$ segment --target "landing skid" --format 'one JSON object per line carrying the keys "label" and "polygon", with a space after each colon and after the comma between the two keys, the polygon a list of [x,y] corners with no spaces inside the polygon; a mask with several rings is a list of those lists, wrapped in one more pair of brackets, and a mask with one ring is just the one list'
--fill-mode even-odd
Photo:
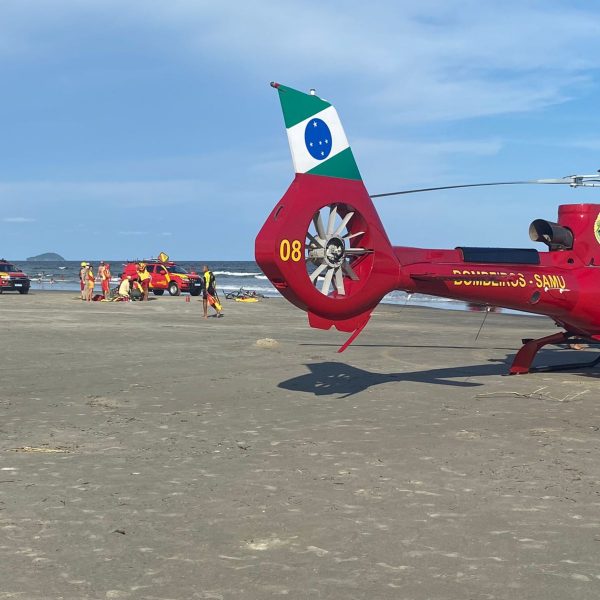
{"label": "landing skid", "polygon": [[600,356],[592,361],[575,363],[569,363],[549,366],[533,367],[531,365],[538,351],[543,347],[550,344],[568,344],[577,342],[590,343],[597,343],[597,340],[591,340],[575,338],[575,336],[566,332],[561,332],[543,338],[535,339],[523,339],[523,345],[517,353],[509,370],[509,375],[514,375],[538,372],[548,372],[590,368],[600,364]]}

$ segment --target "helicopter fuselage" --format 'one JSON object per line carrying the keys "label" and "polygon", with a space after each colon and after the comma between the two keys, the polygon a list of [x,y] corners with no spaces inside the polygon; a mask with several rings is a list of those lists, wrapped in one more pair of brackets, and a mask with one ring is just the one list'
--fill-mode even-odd
{"label": "helicopter fuselage", "polygon": [[410,293],[420,293],[518,310],[548,316],[574,334],[600,339],[600,242],[596,240],[596,220],[600,210],[599,204],[560,205],[557,226],[573,234],[571,247],[540,252],[534,249],[486,248],[460,247],[452,250],[440,249],[422,249],[396,246],[392,249],[399,262],[399,280],[397,288]]}

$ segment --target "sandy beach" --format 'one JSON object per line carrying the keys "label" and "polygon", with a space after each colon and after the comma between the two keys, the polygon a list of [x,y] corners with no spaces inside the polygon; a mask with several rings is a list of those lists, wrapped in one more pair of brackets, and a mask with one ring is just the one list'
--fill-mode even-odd
{"label": "sandy beach", "polygon": [[[199,300],[165,296],[147,303],[82,303],[71,293],[32,293],[27,296],[2,294],[2,350],[0,405],[0,598],[25,600],[74,599],[245,599],[286,598],[367,599],[597,599],[600,593],[600,398],[597,370],[507,377],[508,362],[524,338],[554,333],[551,320],[491,313],[477,341],[482,314],[396,306],[379,306],[366,330],[344,355],[335,354],[346,334],[309,329],[305,314],[278,298],[254,304],[225,303],[225,318],[203,320]],[[583,359],[591,352],[542,351],[541,362]],[[255,343],[265,338],[276,339],[276,344]]]}

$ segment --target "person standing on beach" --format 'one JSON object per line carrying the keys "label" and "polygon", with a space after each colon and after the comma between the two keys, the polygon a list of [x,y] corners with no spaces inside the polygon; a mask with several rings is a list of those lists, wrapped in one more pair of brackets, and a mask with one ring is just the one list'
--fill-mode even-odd
{"label": "person standing on beach", "polygon": [[99,264],[97,275],[101,282],[102,280],[103,282],[103,276],[105,267],[104,263],[105,262],[101,260]]}
{"label": "person standing on beach", "polygon": [[92,299],[95,283],[95,277],[92,265],[88,263],[87,273],[86,288],[86,299],[89,303]]}
{"label": "person standing on beach", "polygon": [[208,318],[208,305],[210,300],[211,306],[215,309],[217,318],[223,316],[221,304],[218,300],[216,289],[216,281],[214,275],[207,265],[203,265],[203,287],[202,291],[203,295],[203,314],[204,318]]}
{"label": "person standing on beach", "polygon": [[81,300],[86,300],[87,288],[87,262],[81,262],[81,267],[79,272],[80,284],[81,296]]}
{"label": "person standing on beach", "polygon": [[149,287],[151,276],[148,271],[145,263],[138,263],[137,269],[137,273],[139,282],[142,289],[142,301],[148,301]]}
{"label": "person standing on beach", "polygon": [[110,290],[110,280],[111,276],[110,269],[110,264],[105,264],[101,260],[101,266],[99,269],[99,274],[101,278],[101,282],[102,292],[105,298],[108,298]]}

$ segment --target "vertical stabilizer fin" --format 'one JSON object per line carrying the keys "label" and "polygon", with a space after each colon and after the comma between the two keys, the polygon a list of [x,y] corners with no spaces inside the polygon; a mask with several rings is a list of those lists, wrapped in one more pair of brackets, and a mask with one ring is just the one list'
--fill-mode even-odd
{"label": "vertical stabilizer fin", "polygon": [[331,104],[312,93],[307,94],[286,86],[272,82],[271,85],[278,90],[294,167],[296,173],[302,173],[356,180],[362,179],[336,109]]}

